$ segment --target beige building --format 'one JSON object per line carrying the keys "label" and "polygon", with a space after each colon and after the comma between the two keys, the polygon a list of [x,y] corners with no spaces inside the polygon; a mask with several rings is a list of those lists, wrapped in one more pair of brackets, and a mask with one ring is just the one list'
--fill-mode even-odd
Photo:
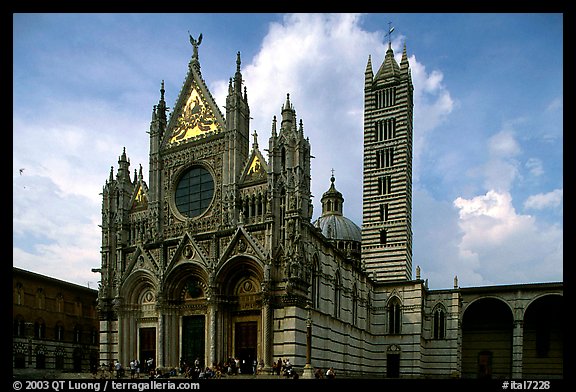
{"label": "beige building", "polygon": [[14,375],[30,375],[69,372],[86,372],[98,366],[99,336],[99,324],[96,304],[98,291],[96,290],[13,267],[12,273],[13,293],[12,313],[13,317],[12,341],[13,371]]}
{"label": "beige building", "polygon": [[193,53],[181,91],[168,117],[163,83],[158,104],[154,106],[149,132],[149,178],[145,182],[141,168],[130,174],[130,162],[124,150],[103,188],[101,286],[98,297],[101,362],[154,359],[156,366],[171,368],[198,358],[208,367],[237,357],[246,372],[254,360],[262,360],[267,369],[280,358],[289,360],[299,369],[334,367],[339,376],[423,378],[475,377],[563,377],[563,341],[560,316],[563,299],[563,282],[487,287],[460,288],[456,281],[450,290],[429,290],[417,267],[413,278],[411,217],[412,189],[413,89],[406,47],[398,65],[390,47],[375,75],[369,56],[365,74],[363,213],[362,229],[344,215],[344,196],[337,190],[335,177],[322,197],[322,215],[313,222],[310,167],[310,144],[288,93],[280,113],[273,120],[265,158],[255,132],[251,134],[247,89],[242,80],[240,52],[236,59],[237,69],[229,84],[224,114],[220,111],[202,77],[198,52],[199,41],[192,39]]}

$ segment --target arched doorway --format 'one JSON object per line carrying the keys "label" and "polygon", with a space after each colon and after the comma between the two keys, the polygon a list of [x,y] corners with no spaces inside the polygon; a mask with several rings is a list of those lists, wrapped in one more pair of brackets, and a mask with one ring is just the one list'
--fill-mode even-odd
{"label": "arched doorway", "polygon": [[[177,364],[182,367],[200,367],[211,366],[209,348],[214,342],[215,337],[210,335],[209,330],[210,318],[215,316],[210,314],[208,303],[209,291],[208,282],[208,275],[201,263],[194,261],[183,263],[175,267],[167,278],[165,288],[167,303],[171,309],[164,313],[164,330],[167,335],[164,342],[165,346],[171,348],[166,354],[166,363]],[[185,247],[185,253],[194,254],[194,252]]]}
{"label": "arched doorway", "polygon": [[526,378],[559,378],[563,377],[563,335],[562,331],[563,311],[563,296],[557,295],[546,295],[535,300],[528,306],[524,314],[523,335],[523,372],[522,376]]}
{"label": "arched doorway", "polygon": [[470,304],[464,312],[462,326],[462,378],[510,378],[512,366],[512,350],[513,316],[510,308],[504,301],[494,298],[481,298]]}
{"label": "arched doorway", "polygon": [[263,269],[258,261],[250,257],[239,256],[228,260],[218,274],[218,280],[221,291],[223,319],[223,334],[227,337],[224,356],[225,360],[234,358],[239,360],[240,371],[245,374],[252,374],[254,362],[264,356],[262,348],[262,298],[261,283],[263,279]]}

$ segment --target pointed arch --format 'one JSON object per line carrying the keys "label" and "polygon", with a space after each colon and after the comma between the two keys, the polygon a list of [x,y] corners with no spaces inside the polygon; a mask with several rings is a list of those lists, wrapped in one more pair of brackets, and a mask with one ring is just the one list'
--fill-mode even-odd
{"label": "pointed arch", "polygon": [[333,314],[335,318],[340,318],[341,298],[341,277],[340,270],[337,270],[335,275],[334,286],[334,305]]}
{"label": "pointed arch", "polygon": [[388,334],[401,334],[402,318],[402,306],[400,298],[395,295],[388,300],[387,307],[388,330]]}
{"label": "pointed arch", "polygon": [[433,339],[437,340],[446,339],[446,324],[447,314],[446,307],[441,303],[437,303],[433,309],[432,314],[432,335]]}
{"label": "pointed arch", "polygon": [[312,261],[311,292],[311,299],[313,308],[318,309],[320,304],[320,296],[321,274],[321,269],[317,254],[314,254]]}
{"label": "pointed arch", "polygon": [[358,313],[358,291],[356,282],[355,281],[353,285],[352,298],[352,325],[356,326],[357,325]]}

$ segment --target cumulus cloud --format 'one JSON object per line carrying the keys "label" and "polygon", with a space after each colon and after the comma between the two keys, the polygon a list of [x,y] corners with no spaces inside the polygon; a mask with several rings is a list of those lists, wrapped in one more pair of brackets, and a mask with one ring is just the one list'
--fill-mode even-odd
{"label": "cumulus cloud", "polygon": [[485,194],[466,199],[461,197],[454,200],[454,206],[460,211],[458,224],[463,234],[458,245],[461,259],[475,262],[473,270],[483,278],[479,284],[494,284],[497,278],[498,283],[537,282],[557,279],[562,270],[562,250],[563,236],[561,227],[544,225],[531,216],[517,213],[513,206],[510,193],[491,190]]}
{"label": "cumulus cloud", "polygon": [[[374,73],[379,68],[388,46],[383,38],[384,32],[367,32],[360,27],[362,16],[355,14],[291,14],[285,16],[281,22],[271,24],[259,52],[247,62],[243,58],[242,73],[247,88],[252,120],[251,127],[257,130],[261,147],[269,139],[273,115],[279,116],[288,92],[298,117],[303,120],[305,135],[310,139],[312,150],[312,184],[316,215],[320,212],[319,198],[329,187],[330,170],[334,168],[338,186],[347,189],[361,189],[362,183],[364,72],[370,54]],[[415,161],[424,144],[427,132],[440,124],[451,111],[454,104],[448,90],[443,84],[443,74],[438,70],[429,71],[412,55],[409,59],[414,88],[415,123],[419,124],[415,132]],[[345,214],[360,225],[361,221],[362,193],[345,193]],[[214,96],[219,105],[223,107],[228,87],[228,80],[213,82]],[[398,63],[402,57],[403,37],[398,37],[392,43]],[[337,157],[349,156],[345,164]]]}

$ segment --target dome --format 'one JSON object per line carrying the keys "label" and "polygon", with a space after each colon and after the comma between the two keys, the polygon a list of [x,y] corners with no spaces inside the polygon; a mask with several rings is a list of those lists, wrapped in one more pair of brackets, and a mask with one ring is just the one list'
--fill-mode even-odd
{"label": "dome", "polygon": [[343,215],[343,207],[344,199],[341,193],[337,191],[334,184],[335,180],[333,173],[330,180],[331,185],[328,191],[324,193],[321,200],[322,206],[322,215],[313,223],[316,227],[320,228],[323,235],[330,240],[337,240],[361,242],[361,229],[352,221]]}
{"label": "dome", "polygon": [[325,215],[318,218],[314,224],[315,226],[320,228],[323,235],[329,239],[334,240],[340,240],[361,242],[361,229],[352,221],[342,215],[333,214],[329,215]]}

